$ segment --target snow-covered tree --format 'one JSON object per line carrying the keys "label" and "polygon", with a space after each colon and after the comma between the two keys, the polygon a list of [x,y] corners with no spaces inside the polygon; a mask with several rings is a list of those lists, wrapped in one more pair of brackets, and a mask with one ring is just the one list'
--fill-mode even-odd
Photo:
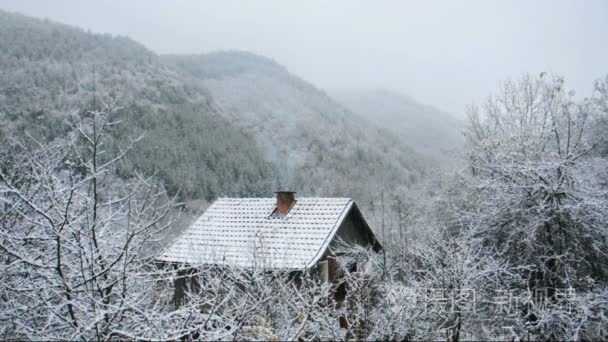
{"label": "snow-covered tree", "polygon": [[117,154],[112,154],[104,148],[108,129],[117,122],[111,121],[117,109],[106,105],[103,110],[90,111],[77,125],[73,133],[65,139],[31,149],[15,141],[2,155],[3,162],[0,171],[0,258],[1,262],[0,283],[0,334],[3,338],[38,339],[107,339],[135,326],[147,318],[142,309],[157,299],[148,297],[148,292],[156,283],[154,278],[146,275],[155,271],[152,259],[156,239],[163,237],[159,234],[167,227],[172,201],[153,179],[136,178],[124,181],[115,176],[115,167],[128,151],[128,147]]}
{"label": "snow-covered tree", "polygon": [[501,255],[517,265],[533,265],[533,269],[527,276],[530,287],[578,287],[587,288],[596,280],[608,280],[608,226],[606,190],[599,188],[595,170],[607,166],[606,160],[595,156],[593,151],[605,141],[606,135],[591,136],[591,124],[601,115],[607,114],[590,99],[575,102],[572,92],[568,92],[562,79],[542,74],[538,77],[527,76],[516,82],[506,81],[498,95],[489,99],[482,109],[474,107],[469,111],[469,127],[467,132],[468,150],[473,176],[477,206],[470,219],[478,221],[477,236],[484,239],[484,243],[495,246]]}

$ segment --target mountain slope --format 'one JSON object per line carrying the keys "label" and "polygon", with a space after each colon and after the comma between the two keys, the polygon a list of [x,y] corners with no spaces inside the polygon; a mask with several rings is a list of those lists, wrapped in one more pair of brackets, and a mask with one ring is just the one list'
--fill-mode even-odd
{"label": "mountain slope", "polygon": [[204,87],[211,93],[221,112],[230,121],[241,126],[256,137],[266,156],[273,164],[278,180],[276,186],[287,186],[309,195],[349,195],[364,202],[386,189],[392,189],[396,192],[404,192],[424,174],[427,162],[390,133],[377,127],[341,106],[319,89],[293,75],[272,60],[245,52],[218,52],[204,55],[182,56],[164,56],[166,63],[180,70],[193,86]]}
{"label": "mountain slope", "polygon": [[406,96],[390,91],[381,89],[373,90],[336,90],[330,92],[331,96],[349,109],[365,118],[372,120],[380,126],[390,130],[404,142],[422,154],[430,155],[439,160],[452,159],[456,151],[463,146],[464,140],[461,134],[463,123],[450,115],[430,106],[421,104]]}
{"label": "mountain slope", "polygon": [[[267,192],[271,171],[252,138],[218,115],[211,96],[201,88],[186,85],[179,74],[160,62],[158,56],[141,45],[127,38],[88,33],[78,28],[0,11],[0,119],[0,139],[9,133],[22,135],[26,132],[38,139],[50,140],[64,135],[73,128],[74,124],[87,115],[86,109],[99,108],[101,101],[115,101],[123,108],[118,114],[123,123],[115,126],[113,133],[117,145],[145,133],[144,140],[137,144],[120,172],[128,176],[135,170],[152,172],[161,177],[172,194],[180,190],[184,199],[204,197],[208,200],[220,195],[253,195]],[[229,153],[231,158],[223,157]]]}
{"label": "mountain slope", "polygon": [[183,200],[200,199],[210,200],[220,196],[266,196],[273,188],[290,187],[304,195],[351,196],[364,206],[382,194],[403,194],[427,172],[428,162],[387,130],[381,129],[338,104],[326,94],[267,58],[243,52],[226,52],[195,56],[159,56],[128,38],[89,33],[77,28],[0,11],[0,75],[5,82],[0,83],[0,140],[9,135],[32,135],[38,139],[49,140],[65,135],[94,107],[99,108],[101,101],[114,101],[124,108],[118,114],[123,124],[114,126],[111,149],[133,137],[145,134],[143,139],[116,172],[125,178],[137,171],[157,174],[173,194],[180,190]]}

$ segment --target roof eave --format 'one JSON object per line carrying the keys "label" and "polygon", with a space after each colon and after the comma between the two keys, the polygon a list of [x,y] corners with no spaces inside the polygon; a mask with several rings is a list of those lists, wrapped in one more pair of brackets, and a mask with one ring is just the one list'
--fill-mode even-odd
{"label": "roof eave", "polygon": [[305,267],[307,270],[313,267],[321,258],[333,240],[342,223],[349,213],[354,204],[354,202],[351,198],[348,203],[344,208],[341,214],[335,224],[330,233],[325,240],[323,244],[315,256]]}

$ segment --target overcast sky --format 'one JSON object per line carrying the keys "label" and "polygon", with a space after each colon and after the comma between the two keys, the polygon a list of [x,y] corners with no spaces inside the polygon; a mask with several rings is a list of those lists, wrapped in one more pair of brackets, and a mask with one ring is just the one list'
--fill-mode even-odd
{"label": "overcast sky", "polygon": [[465,105],[480,100],[496,89],[499,81],[526,72],[536,73],[546,71],[564,75],[569,85],[580,94],[589,94],[594,80],[608,74],[608,0],[555,1],[392,1],[284,1],[235,1],[225,0],[207,1],[195,0],[179,1],[157,0],[102,1],[64,0],[0,0],[0,8],[38,17],[43,17],[100,32],[127,35],[159,53],[197,53],[229,49],[247,50],[271,57],[294,73],[322,88],[355,88],[382,87],[406,93],[421,102],[433,105],[457,115],[463,112]]}

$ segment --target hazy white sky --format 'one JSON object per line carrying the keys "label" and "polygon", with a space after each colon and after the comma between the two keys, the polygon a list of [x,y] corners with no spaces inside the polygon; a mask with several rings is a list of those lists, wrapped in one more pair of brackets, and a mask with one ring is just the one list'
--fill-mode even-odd
{"label": "hazy white sky", "polygon": [[96,1],[71,0],[0,0],[0,8],[38,17],[43,17],[100,32],[127,35],[159,53],[198,53],[224,49],[248,50],[271,57],[294,73],[322,88],[354,88],[383,87],[406,93],[421,102],[433,105],[457,115],[462,113],[465,105],[483,98],[496,89],[498,81],[527,72],[536,73],[546,71],[564,75],[569,85],[580,94],[589,94],[594,80],[608,74],[608,0],[559,1],[555,0],[537,1],[344,1],[312,0],[300,1],[162,0]]}

